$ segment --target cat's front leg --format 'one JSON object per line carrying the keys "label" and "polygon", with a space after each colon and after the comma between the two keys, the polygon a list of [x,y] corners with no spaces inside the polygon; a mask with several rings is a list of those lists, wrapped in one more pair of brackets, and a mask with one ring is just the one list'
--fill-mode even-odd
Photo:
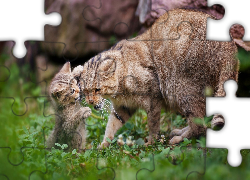
{"label": "cat's front leg", "polygon": [[73,132],[71,131],[75,131],[76,128],[79,124],[81,120],[84,120],[91,115],[91,109],[88,107],[81,107],[79,111],[76,112],[72,115],[64,122],[62,126],[63,126],[65,132],[66,131],[68,133]]}
{"label": "cat's front leg", "polygon": [[109,144],[107,140],[106,141],[107,136],[111,141],[114,137],[114,136],[118,129],[120,129],[123,125],[123,124],[116,116],[114,112],[112,112],[109,117],[109,118],[106,128],[104,137],[103,141],[99,147],[100,148],[104,148],[109,146]]}
{"label": "cat's front leg", "polygon": [[118,129],[120,129],[130,117],[134,114],[135,110],[134,109],[130,109],[126,107],[122,106],[118,108],[114,108],[117,110],[115,110],[110,114],[109,118],[105,132],[105,135],[103,141],[99,147],[100,148],[108,147],[109,145],[109,144],[106,139],[107,137],[111,140],[114,139],[114,136]]}

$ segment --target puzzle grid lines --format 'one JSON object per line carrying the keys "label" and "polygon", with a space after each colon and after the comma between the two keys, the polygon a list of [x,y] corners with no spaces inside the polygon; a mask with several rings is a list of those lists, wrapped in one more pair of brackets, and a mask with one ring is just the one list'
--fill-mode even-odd
{"label": "puzzle grid lines", "polygon": [[[62,61],[79,62],[79,52],[87,46],[97,46],[99,50],[104,42],[100,36],[92,41],[87,41],[79,42],[72,47],[66,42],[53,42],[45,36],[44,41],[30,41],[24,42],[28,52],[25,57],[21,59],[15,58],[12,53],[14,42],[7,41],[11,47],[5,49],[1,55],[0,76],[1,125],[0,129],[1,133],[0,150],[1,163],[0,170],[0,178],[11,179],[32,179],[45,178],[51,167],[55,168],[60,161],[53,161],[50,156],[62,156],[66,156],[73,161],[67,163],[69,164],[73,162],[72,167],[66,167],[74,171],[76,164],[82,168],[80,174],[84,177],[84,172],[88,173],[85,168],[91,166],[95,166],[97,174],[89,176],[90,178],[117,179],[123,179],[125,173],[127,178],[136,179],[153,176],[155,174],[162,174],[162,178],[174,177],[174,172],[183,173],[182,177],[189,179],[201,178],[205,175],[207,166],[210,167],[216,154],[212,154],[213,149],[207,149],[201,140],[196,144],[194,140],[189,141],[185,139],[183,143],[179,146],[164,144],[150,147],[152,154],[144,147],[138,148],[135,146],[130,147],[126,145],[122,148],[114,145],[104,151],[96,149],[83,149],[84,153],[80,154],[74,151],[70,153],[61,153],[56,149],[49,150],[45,147],[46,135],[53,127],[51,123],[55,116],[61,116],[50,110],[48,90],[49,80],[39,76],[38,73],[30,72],[28,68],[19,66],[25,59],[28,56],[34,57],[37,53],[33,43],[44,50],[43,54],[49,54],[57,49],[61,49],[61,52],[56,52]],[[175,29],[174,33],[163,39],[157,39],[158,36],[151,32],[151,38],[145,41],[152,43],[152,49],[157,48],[156,42],[162,41],[167,43],[171,41],[182,43],[187,37],[192,39],[193,43],[189,48],[196,51],[194,54],[190,53],[185,57],[178,56],[182,53],[182,48],[176,51],[177,58],[179,61],[198,58],[202,59],[206,57],[205,51],[211,43],[216,43],[216,41],[206,40],[206,34],[198,34],[205,31],[195,31],[205,27],[197,27],[186,21],[174,24]],[[101,17],[86,17],[91,10],[93,8],[101,10],[105,2],[99,1],[98,5],[94,3],[88,5],[82,10],[81,15],[82,21],[91,21],[91,23],[99,23],[99,27],[103,26]],[[117,22],[114,27],[114,34],[117,34],[117,29],[130,29],[130,25],[125,22]],[[48,70],[53,67],[44,62],[41,67],[35,67],[36,71],[44,73]],[[99,121],[95,121],[95,124],[90,124],[89,121],[84,123],[91,128],[97,129],[104,125]],[[135,90],[138,85],[137,78],[132,75],[125,78],[123,82],[132,81],[135,85]],[[161,168],[162,164],[173,170],[172,174],[168,176]],[[193,157],[192,162],[196,165],[187,170],[188,163],[187,156]],[[87,163],[78,161],[77,158],[81,160],[88,158],[93,157],[92,165]],[[73,58],[68,56],[69,49],[74,49],[77,55]],[[129,168],[123,171],[122,168],[123,158],[128,159],[125,163]],[[175,98],[175,89],[174,91],[164,95],[167,97]],[[61,177],[59,173],[54,173],[52,178],[57,179]],[[164,22],[159,22],[157,28],[163,28]],[[164,70],[168,73],[172,73],[174,69],[168,68]],[[189,29],[188,33],[183,35],[182,29]],[[16,89],[18,93],[13,97],[11,93]],[[147,95],[140,91],[135,91],[135,94]],[[247,162],[243,161],[243,166],[248,166]],[[51,27],[47,27],[47,30],[52,32]],[[67,150],[68,148],[60,146],[61,149]],[[223,169],[228,167],[222,163]],[[191,38],[200,36],[197,40]],[[219,52],[214,50],[214,56]],[[104,155],[110,153],[110,158]],[[116,157],[118,161],[111,161]],[[169,16],[168,20],[175,17]],[[54,27],[56,32],[59,27]],[[170,58],[170,54],[165,55]],[[208,173],[212,173],[210,168]],[[127,39],[133,43],[133,40]],[[231,66],[228,70],[232,70]],[[9,86],[12,90],[8,90]],[[207,154],[211,155],[207,158]]]}

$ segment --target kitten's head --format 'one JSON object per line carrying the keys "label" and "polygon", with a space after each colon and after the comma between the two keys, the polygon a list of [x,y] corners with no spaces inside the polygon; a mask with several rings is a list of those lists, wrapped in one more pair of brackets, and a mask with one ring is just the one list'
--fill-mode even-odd
{"label": "kitten's head", "polygon": [[75,103],[75,101],[80,100],[80,90],[77,83],[77,80],[72,76],[70,62],[66,62],[68,63],[65,63],[61,70],[58,72],[52,80],[51,84],[50,85],[50,95],[53,100],[59,105],[66,105],[70,103]]}
{"label": "kitten's head", "polygon": [[117,59],[122,59],[121,54],[119,51],[111,50],[110,51],[106,51],[99,54],[91,59],[84,65],[82,74],[83,80],[83,92],[85,96],[85,99],[88,104],[93,104],[96,110],[97,109],[101,109],[103,105],[103,98],[110,98],[111,95],[113,95],[117,94],[118,90],[119,83],[118,78],[119,68],[119,60]]}

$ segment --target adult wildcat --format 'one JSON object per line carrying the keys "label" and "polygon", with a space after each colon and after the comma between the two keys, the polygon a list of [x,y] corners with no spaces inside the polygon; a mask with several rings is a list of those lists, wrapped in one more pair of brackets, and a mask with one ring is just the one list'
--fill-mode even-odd
{"label": "adult wildcat", "polygon": [[237,81],[239,65],[238,60],[235,56],[237,52],[237,48],[234,42],[219,42],[206,40],[206,20],[211,16],[204,13],[191,10],[185,10],[177,9],[166,13],[159,18],[149,30],[133,39],[126,40],[122,40],[109,50],[101,53],[94,57],[84,64],[82,72],[78,75],[83,83],[82,87],[87,103],[94,104],[96,109],[101,109],[103,102],[103,98],[111,99],[114,109],[110,115],[101,147],[110,145],[105,138],[113,139],[116,132],[133,114],[138,108],[142,108],[146,110],[148,116],[149,138],[149,144],[153,142],[153,137],[156,137],[160,129],[160,116],[161,108],[176,111],[183,115],[185,115],[188,121],[188,126],[180,130],[176,129],[171,132],[171,136],[175,136],[170,140],[170,144],[180,143],[184,138],[189,138],[205,134],[207,126],[203,124],[195,124],[194,118],[203,118],[205,115],[205,88],[213,89],[212,96],[224,96],[223,83],[229,79],[233,79]]}

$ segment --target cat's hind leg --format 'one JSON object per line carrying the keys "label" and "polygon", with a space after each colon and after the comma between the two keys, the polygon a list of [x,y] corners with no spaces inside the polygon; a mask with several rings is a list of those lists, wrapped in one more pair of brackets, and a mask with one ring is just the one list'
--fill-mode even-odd
{"label": "cat's hind leg", "polygon": [[149,135],[148,142],[145,144],[146,146],[154,143],[155,142],[154,140],[158,138],[158,134],[160,131],[160,118],[162,103],[160,100],[156,99],[154,100],[150,100],[150,105],[148,109],[145,111],[147,111],[148,119]]}
{"label": "cat's hind leg", "polygon": [[186,96],[182,96],[182,98],[179,94],[179,100],[178,104],[182,112],[182,114],[186,116],[188,121],[188,127],[185,128],[181,130],[176,130],[176,129],[171,132],[171,135],[176,135],[170,140],[169,144],[177,144],[181,142],[185,138],[189,139],[193,137],[196,137],[200,135],[205,135],[206,131],[206,126],[204,122],[205,110],[205,100],[203,96],[195,95]]}

